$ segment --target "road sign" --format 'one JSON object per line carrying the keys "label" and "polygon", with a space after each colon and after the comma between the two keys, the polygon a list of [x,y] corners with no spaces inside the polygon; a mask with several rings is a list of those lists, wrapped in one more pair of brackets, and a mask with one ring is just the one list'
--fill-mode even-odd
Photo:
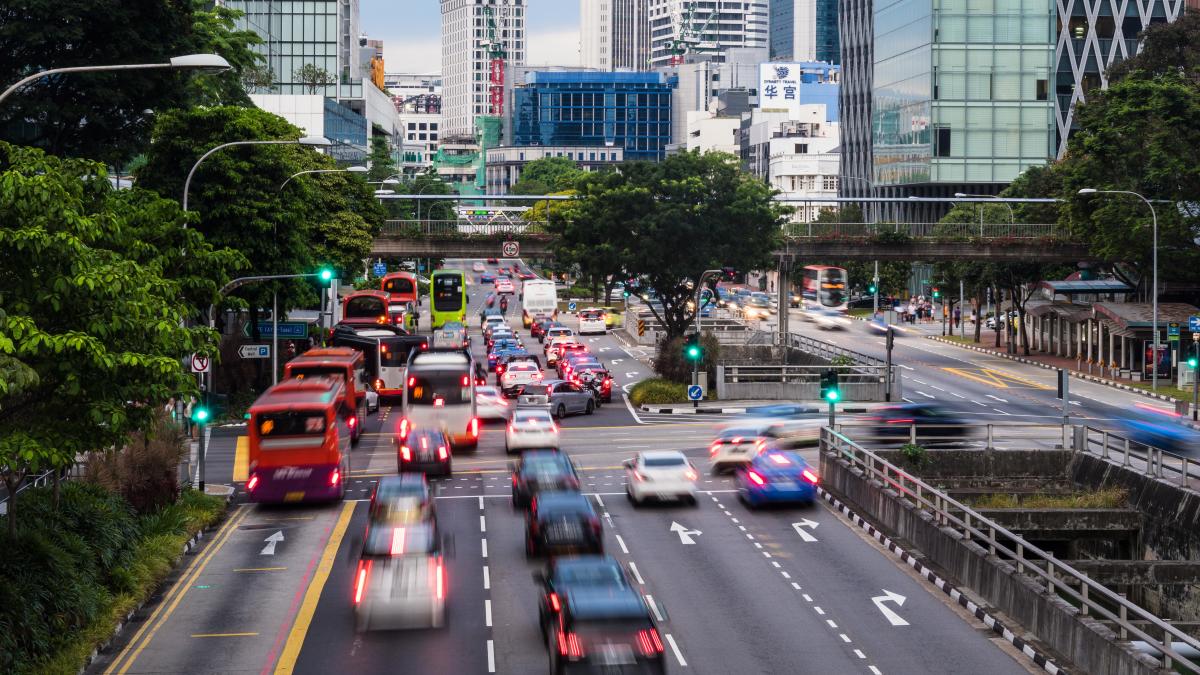
{"label": "road sign", "polygon": [[699,385],[689,385],[687,391],[688,400],[697,401],[702,400],[704,394],[703,387]]}
{"label": "road sign", "polygon": [[190,367],[192,372],[197,373],[206,373],[210,371],[211,362],[208,356],[197,354],[192,354],[190,358]]}
{"label": "road sign", "polygon": [[1200,333],[1200,315],[1193,315],[1189,317],[1188,324],[1190,331],[1196,333]]}
{"label": "road sign", "polygon": [[519,242],[515,241],[506,241],[502,243],[501,253],[502,251],[502,257],[509,258],[515,258],[519,257]]}
{"label": "road sign", "polygon": [[577,303],[572,301],[568,303],[568,311],[573,312],[575,311],[577,307]]}
{"label": "road sign", "polygon": [[249,359],[266,358],[270,358],[270,345],[242,345],[239,350],[239,354],[241,358]]}
{"label": "road sign", "polygon": [[[308,324],[304,322],[279,322],[279,337],[282,339],[305,339],[308,335]],[[273,324],[269,321],[261,321],[257,323],[260,337],[269,338],[273,336]],[[251,337],[250,324],[248,323],[243,325],[243,335],[247,338]]]}
{"label": "road sign", "polygon": [[387,273],[387,269],[386,264],[382,263],[376,263],[373,267],[373,272],[376,277],[383,277]]}

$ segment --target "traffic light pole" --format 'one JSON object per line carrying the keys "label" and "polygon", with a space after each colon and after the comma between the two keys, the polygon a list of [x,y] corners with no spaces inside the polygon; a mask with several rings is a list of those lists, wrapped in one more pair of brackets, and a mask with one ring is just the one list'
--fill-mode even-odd
{"label": "traffic light pole", "polygon": [[1193,352],[1197,365],[1193,367],[1193,390],[1192,413],[1193,421],[1198,421],[1198,407],[1200,407],[1200,333],[1193,333]]}
{"label": "traffic light pole", "polygon": [[872,280],[873,290],[873,317],[879,315],[879,263],[877,259],[874,263],[874,271]]}
{"label": "traffic light pole", "polygon": [[[207,446],[206,437],[206,423],[202,422],[198,425],[199,437],[198,468],[198,488],[201,493],[205,493],[205,463]],[[207,400],[207,392],[205,392],[205,400]]]}

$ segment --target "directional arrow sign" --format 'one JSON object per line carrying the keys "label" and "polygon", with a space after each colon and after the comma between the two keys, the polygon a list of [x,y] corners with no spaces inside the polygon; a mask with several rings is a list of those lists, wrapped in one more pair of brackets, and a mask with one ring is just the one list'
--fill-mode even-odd
{"label": "directional arrow sign", "polygon": [[277,543],[284,540],[284,536],[281,531],[277,531],[265,539],[267,543],[265,547],[260,551],[260,555],[274,555],[276,546]]}
{"label": "directional arrow sign", "polygon": [[820,524],[811,520],[805,519],[799,522],[792,523],[792,526],[798,535],[806,542],[816,542],[819,540],[803,528],[815,529]]}
{"label": "directional arrow sign", "polygon": [[691,537],[701,535],[703,533],[698,530],[690,530],[678,523],[673,521],[670,528],[671,532],[676,532],[679,536],[682,544],[687,545],[692,545],[696,543]]}
{"label": "directional arrow sign", "polygon": [[873,602],[888,621],[894,626],[904,626],[910,624],[895,612],[883,604],[890,601],[895,602],[898,608],[904,604],[906,597],[890,591],[886,589],[880,589],[884,591],[884,595],[871,597]]}

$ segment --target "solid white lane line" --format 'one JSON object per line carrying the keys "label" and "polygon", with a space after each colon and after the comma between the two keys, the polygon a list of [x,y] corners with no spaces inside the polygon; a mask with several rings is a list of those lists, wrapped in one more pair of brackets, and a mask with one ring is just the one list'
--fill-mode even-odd
{"label": "solid white lane line", "polygon": [[661,614],[654,600],[653,596],[649,594],[645,594],[645,598],[648,606],[650,607],[654,614],[657,621],[662,622],[666,620]]}
{"label": "solid white lane line", "polygon": [[630,553],[625,543],[620,535],[614,535],[623,553],[627,555]]}
{"label": "solid white lane line", "polygon": [[488,558],[488,553],[487,538],[483,538],[481,541],[481,546],[482,558]]}
{"label": "solid white lane line", "polygon": [[860,650],[855,648],[854,653],[858,658],[862,659],[866,659],[866,655]]}
{"label": "solid white lane line", "polygon": [[992,395],[986,395],[986,397],[991,398],[994,400],[999,401],[1004,403],[1008,403],[1009,402],[1005,399]]}
{"label": "solid white lane line", "polygon": [[935,399],[936,397],[932,395],[926,393],[918,390],[914,392],[930,399]]}
{"label": "solid white lane line", "polygon": [[629,563],[629,567],[639,585],[644,585],[644,581],[635,563],[631,561]]}
{"label": "solid white lane line", "polygon": [[487,642],[487,649],[488,671],[490,673],[496,673],[495,662],[494,647],[493,640],[489,639]]}
{"label": "solid white lane line", "polygon": [[488,628],[492,626],[492,607],[490,599],[485,599],[485,624]]}
{"label": "solid white lane line", "polygon": [[672,634],[665,634],[665,637],[671,648],[678,662],[681,667],[687,667],[687,662],[684,658]]}
{"label": "solid white lane line", "polygon": [[483,565],[483,586],[485,590],[490,590],[490,573],[488,565]]}
{"label": "solid white lane line", "polygon": [[480,524],[481,532],[486,532],[486,519],[484,515],[480,515]]}

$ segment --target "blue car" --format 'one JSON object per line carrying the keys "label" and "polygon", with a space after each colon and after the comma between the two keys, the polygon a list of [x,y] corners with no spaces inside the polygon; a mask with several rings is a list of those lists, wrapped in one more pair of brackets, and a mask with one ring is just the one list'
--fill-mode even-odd
{"label": "blue car", "polygon": [[1118,422],[1120,429],[1119,433],[1127,437],[1135,443],[1163,450],[1178,455],[1195,456],[1200,448],[1200,434],[1185,426],[1169,421],[1152,421],[1137,419],[1125,419]]}
{"label": "blue car", "polygon": [[490,273],[484,273],[479,277],[479,281],[481,284],[486,283],[494,283],[497,275]]}
{"label": "blue car", "polygon": [[518,344],[514,341],[504,341],[495,343],[487,355],[489,371],[495,372],[497,365],[503,356],[507,356],[517,354],[526,354],[527,352]]}
{"label": "blue car", "polygon": [[755,457],[750,463],[736,469],[735,480],[741,502],[752,508],[772,503],[796,503],[813,504],[817,498],[818,475],[797,452],[769,449]]}

